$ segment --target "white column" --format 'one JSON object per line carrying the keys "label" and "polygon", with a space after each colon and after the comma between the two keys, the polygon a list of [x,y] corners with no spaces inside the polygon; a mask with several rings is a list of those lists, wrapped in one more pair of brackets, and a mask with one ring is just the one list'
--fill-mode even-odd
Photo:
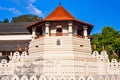
{"label": "white column", "polygon": [[68,31],[69,31],[68,35],[71,36],[72,36],[73,31],[72,26],[72,22],[69,22],[68,25]]}
{"label": "white column", "polygon": [[84,32],[84,34],[83,34],[86,40],[87,39],[88,39],[87,35],[88,36],[87,30],[87,26],[83,26]]}
{"label": "white column", "polygon": [[45,36],[49,36],[49,23],[46,23],[45,26]]}
{"label": "white column", "polygon": [[34,40],[36,36],[36,31],[35,33],[36,29],[34,26],[32,29],[32,40]]}

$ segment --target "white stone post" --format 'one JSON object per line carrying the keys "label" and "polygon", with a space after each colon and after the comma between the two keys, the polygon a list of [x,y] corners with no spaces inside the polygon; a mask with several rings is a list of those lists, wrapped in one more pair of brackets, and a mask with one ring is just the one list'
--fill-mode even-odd
{"label": "white stone post", "polygon": [[87,27],[88,26],[83,26],[84,32],[84,34],[83,34],[86,40],[87,39],[88,39]]}
{"label": "white stone post", "polygon": [[32,41],[35,39],[36,35],[36,28],[34,26],[32,29]]}
{"label": "white stone post", "polygon": [[72,22],[69,22],[68,25],[68,33],[69,31],[68,36],[72,36],[73,32],[72,26]]}
{"label": "white stone post", "polygon": [[12,59],[12,52],[10,52],[10,57],[8,58]]}
{"label": "white stone post", "polygon": [[49,36],[49,23],[46,23],[45,26],[45,36]]}

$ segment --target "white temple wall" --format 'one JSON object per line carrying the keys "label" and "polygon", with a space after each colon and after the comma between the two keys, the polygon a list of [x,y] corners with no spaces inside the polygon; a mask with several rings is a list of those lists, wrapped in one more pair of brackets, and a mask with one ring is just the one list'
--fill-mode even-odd
{"label": "white temple wall", "polygon": [[[66,78],[70,77],[72,75],[77,75],[75,76],[83,75],[81,76],[94,75],[92,76],[99,75],[118,75],[120,74],[119,65],[118,67],[119,63],[120,62],[118,62],[114,59],[110,62],[106,63],[106,60],[104,60],[98,59],[100,60],[91,59],[91,60],[86,58],[85,60],[85,58],[83,59],[76,56],[76,58],[74,55],[70,57],[69,55],[68,58],[66,54],[66,57],[61,56],[63,57],[62,58],[58,57],[49,57],[45,58],[41,57],[35,60],[35,61],[30,60],[29,61],[29,57],[26,58],[28,59],[26,62],[25,60],[21,61],[21,56],[23,55],[20,55],[20,59],[19,61],[12,60],[15,59],[17,58],[13,58],[10,62],[6,63],[7,62],[3,60],[0,64],[2,70],[0,70],[0,75],[8,75],[8,73],[12,75],[17,72],[18,75],[19,72],[17,71],[20,71],[20,74],[26,74],[30,73],[30,75],[33,70],[35,72],[32,74],[39,75],[44,73],[47,77],[54,76],[55,78],[59,78],[57,77],[61,75],[64,76],[66,76]],[[4,66],[4,68],[3,68],[2,64],[5,63]],[[104,68],[105,66],[106,65],[107,65],[106,68]],[[95,65],[98,64],[100,65]],[[4,72],[4,74],[2,73]],[[19,68],[20,67],[22,68]],[[103,70],[104,69],[104,72]],[[2,71],[3,69],[3,72]]]}
{"label": "white temple wall", "polygon": [[[65,78],[71,77],[71,75],[79,76],[80,75],[84,76],[93,75],[93,76],[98,75],[119,75],[120,73],[120,63],[115,59],[111,60],[113,61],[111,62],[108,61],[108,57],[106,53],[104,51],[100,54],[94,51],[92,55],[88,52],[92,50],[88,48],[92,46],[90,46],[89,39],[84,40],[82,39],[77,39],[73,37],[66,37],[68,38],[61,36],[63,37],[48,37],[37,39],[33,41],[30,42],[30,50],[28,51],[33,51],[29,56],[24,53],[26,52],[24,52],[21,54],[18,53],[20,52],[15,52],[11,57],[11,58],[10,62],[6,62],[4,61],[0,63],[0,74],[3,75],[8,75],[8,73],[14,74],[15,73],[23,75],[24,74],[29,74],[29,72],[32,76],[32,74],[36,75],[45,74],[47,78],[48,77],[53,76],[56,78],[60,77],[60,75],[65,76],[66,76]],[[57,45],[57,40],[59,39],[60,41],[60,45]],[[77,45],[78,49],[78,50],[74,51],[74,49]],[[79,51],[79,48],[80,50],[84,49],[87,51]],[[82,45],[84,47],[78,47],[78,45]],[[5,63],[3,68],[3,63]],[[7,65],[8,67],[5,66]],[[86,77],[85,79],[87,79]]]}
{"label": "white temple wall", "polygon": [[76,76],[72,75],[69,77],[60,76],[56,78],[57,77],[52,76],[46,77],[46,75],[38,75],[40,76],[32,75],[28,76],[26,75],[22,75],[20,76],[15,74],[12,76],[3,76],[2,75],[1,80],[120,80],[120,76],[112,76],[110,75],[106,76],[100,75],[102,76],[83,76],[79,75],[81,76]]}
{"label": "white temple wall", "polygon": [[3,59],[0,64],[0,75],[11,75],[9,74],[13,75],[14,73],[14,63],[10,62],[8,62],[4,59]]}
{"label": "white temple wall", "polygon": [[0,35],[0,40],[31,40],[32,36],[33,35]]}
{"label": "white temple wall", "polygon": [[99,61],[97,62],[98,68],[98,75],[106,75],[107,73],[106,68],[107,70],[107,67],[106,62]]}
{"label": "white temple wall", "polygon": [[[48,37],[37,39],[31,42],[30,43],[29,48],[30,46],[29,53],[33,53],[29,55],[31,55],[35,53],[39,53],[37,52],[42,53],[48,53],[46,52],[53,53],[62,53],[60,54],[65,53],[69,52],[68,53],[75,51],[73,52],[78,52],[82,53],[82,51],[84,56],[84,54],[86,55],[88,54],[87,58],[89,56],[90,56],[91,49],[88,47],[90,47],[90,43],[89,40],[79,39],[70,37],[62,36],[58,37],[60,36],[55,37],[53,35],[52,37]],[[57,40],[60,40],[60,45],[57,45]]]}

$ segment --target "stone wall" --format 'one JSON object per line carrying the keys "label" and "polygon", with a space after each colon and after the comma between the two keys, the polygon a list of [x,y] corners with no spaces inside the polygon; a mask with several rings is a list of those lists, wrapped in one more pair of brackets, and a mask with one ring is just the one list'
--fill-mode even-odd
{"label": "stone wall", "polygon": [[[118,76],[116,76],[120,74],[120,64],[116,59],[112,59],[112,60],[113,61],[109,62],[107,53],[104,51],[103,50],[100,54],[96,51],[95,50],[91,56],[96,60],[92,61],[91,60],[86,62],[85,60],[83,61],[82,61],[79,59],[77,57],[70,61],[71,60],[65,61],[67,60],[66,58],[61,60],[56,60],[52,59],[48,60],[44,60],[41,58],[36,58],[36,60],[31,60],[31,58],[26,54],[28,53],[24,51],[20,53],[18,52],[11,53],[10,57],[9,55],[10,61],[5,60],[7,59],[2,59],[0,63],[0,73],[1,79],[7,80],[8,77],[11,76],[9,79],[13,77],[14,74],[18,75],[19,79],[16,79],[17,80],[21,79],[22,77],[22,75],[27,75],[28,80],[29,80],[32,75],[34,75],[38,78],[33,80],[39,80],[41,74],[41,77],[43,73],[47,76],[42,76],[48,80],[49,78],[50,80],[52,75],[54,79],[61,79],[62,77],[66,79],[67,80],[73,78],[75,78],[72,80],[88,80],[92,80],[92,78],[90,79],[88,77],[88,75],[91,75],[93,77],[93,80],[116,80],[120,80],[120,77]],[[72,70],[72,64],[74,64],[74,68]],[[99,67],[97,68],[93,68],[94,64],[96,66],[94,67]],[[95,70],[95,73],[93,74],[90,72],[94,72]],[[67,66],[66,69],[65,69],[65,66]],[[53,71],[53,74],[52,72],[50,71]],[[48,72],[49,74],[49,75],[47,74]],[[69,69],[68,67],[69,64]],[[79,67],[82,66],[84,67]],[[64,67],[64,68],[60,68],[63,67]],[[15,79],[11,79],[14,80],[15,80]],[[52,67],[53,65],[53,69]],[[83,70],[83,74],[82,72]],[[94,62],[95,61],[97,62]],[[51,72],[51,75],[50,73]],[[87,73],[84,73],[85,72]],[[7,76],[8,75],[10,76]],[[83,76],[80,76],[81,75]]]}
{"label": "stone wall", "polygon": [[0,76],[0,80],[120,80],[120,76],[116,76],[118,75],[114,76],[110,75],[104,76],[100,75],[102,76],[74,76],[72,75],[71,77],[67,78],[63,77],[65,76],[61,76],[57,78],[56,78],[53,76],[47,77],[44,75],[37,76],[33,75],[30,76],[29,74],[29,76],[25,75],[18,75],[14,74],[13,76]]}

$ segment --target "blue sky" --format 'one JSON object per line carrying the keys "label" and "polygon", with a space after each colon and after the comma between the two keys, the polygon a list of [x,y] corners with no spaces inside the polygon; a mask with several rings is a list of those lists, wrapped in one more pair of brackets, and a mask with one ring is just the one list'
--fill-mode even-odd
{"label": "blue sky", "polygon": [[1,22],[4,18],[9,18],[11,21],[11,18],[22,14],[34,14],[40,16],[45,17],[60,4],[58,3],[61,2],[64,8],[66,8],[72,15],[78,19],[89,23],[94,25],[94,27],[92,31],[92,34],[101,32],[102,28],[105,26],[110,26],[114,28],[115,29],[120,31],[120,0],[0,0],[0,18]]}

